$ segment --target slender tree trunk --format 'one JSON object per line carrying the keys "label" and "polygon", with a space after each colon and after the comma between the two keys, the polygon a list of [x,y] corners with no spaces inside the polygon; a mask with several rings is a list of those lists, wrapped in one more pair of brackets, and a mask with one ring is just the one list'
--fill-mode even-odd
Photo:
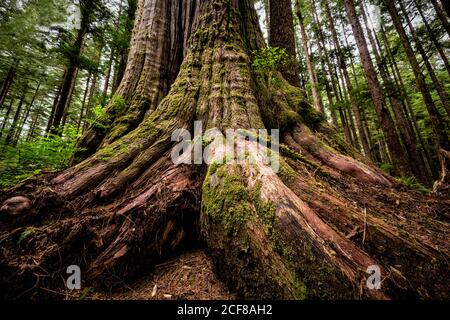
{"label": "slender tree trunk", "polygon": [[317,111],[324,113],[324,109],[320,91],[319,89],[317,76],[315,68],[312,54],[310,50],[309,39],[308,39],[303,16],[301,12],[301,4],[299,0],[296,0],[296,13],[299,20],[300,29],[301,35],[301,39],[303,47],[303,50],[305,54],[308,73],[310,82],[314,105]]}
{"label": "slender tree trunk", "polygon": [[35,136],[35,133],[37,125],[39,121],[40,115],[40,110],[36,110],[34,113],[34,116],[32,120],[32,123],[30,127],[28,132],[26,141],[29,142],[33,140]]}
{"label": "slender tree trunk", "polygon": [[[422,148],[426,162],[428,163],[432,176],[437,179],[437,173],[435,169],[437,164],[433,164],[429,151],[429,145],[424,143],[422,134],[417,122],[416,116],[414,111],[412,107],[412,103],[409,95],[407,91],[401,74],[392,52],[389,41],[387,38],[383,25],[380,25],[381,29],[381,33],[388,59],[391,65],[393,71],[394,77],[398,83],[398,87],[400,88],[402,96],[404,97],[405,104],[407,108],[407,114],[410,115],[414,130]],[[381,46],[379,43],[380,50],[381,52]],[[376,37],[377,42],[379,42]]]}
{"label": "slender tree trunk", "polygon": [[335,97],[338,102],[338,96],[337,87],[335,81],[335,76],[330,61],[328,51],[326,47],[322,26],[318,18],[317,9],[314,3],[315,2],[311,2],[313,17],[314,22],[317,28],[318,48],[321,59],[322,72],[324,73],[325,77],[329,76],[330,82],[327,81],[326,86],[327,93],[327,97],[329,101],[329,106],[332,119],[334,125],[337,129],[339,127],[338,125],[335,105],[333,103],[333,94],[330,92],[333,91]]}
{"label": "slender tree trunk", "polygon": [[[441,6],[438,2],[437,0],[430,0],[434,8],[436,13],[448,35],[450,38],[450,24],[448,18],[444,12],[443,8]],[[448,3],[446,7],[447,9],[448,5]]]}
{"label": "slender tree trunk", "polygon": [[72,100],[73,100],[73,97],[76,91],[76,86],[78,77],[79,69],[77,69],[74,78],[74,82],[73,80],[72,86],[70,90],[69,98],[67,99],[67,103],[65,108],[64,111],[63,116],[60,127],[60,133],[61,135],[64,131],[65,125],[66,127],[67,117],[69,116],[69,112]]}
{"label": "slender tree trunk", "polygon": [[420,2],[419,4],[417,0],[414,0],[415,5],[417,9],[426,28],[428,36],[433,43],[440,56],[440,57],[444,63],[445,66],[448,74],[450,77],[450,64],[448,60],[447,56],[441,44],[437,39],[426,18],[421,7]]}
{"label": "slender tree trunk", "polygon": [[417,148],[417,141],[414,133],[403,112],[402,104],[398,94],[399,90],[392,81],[388,73],[388,70],[382,60],[379,52],[377,48],[377,44],[375,40],[368,22],[367,16],[364,7],[363,0],[359,0],[362,15],[363,19],[371,46],[374,52],[376,62],[380,69],[380,74],[383,82],[388,90],[388,94],[389,98],[400,135],[404,145],[408,153],[408,157],[409,167],[414,174],[421,181],[428,184],[432,184],[430,178],[426,173],[426,169],[421,156]]}
{"label": "slender tree trunk", "polygon": [[291,0],[268,0],[269,4],[269,22],[270,26],[269,31],[269,45],[275,47],[284,48],[289,56],[289,62],[284,66],[280,70],[286,80],[291,84],[295,86],[300,86],[300,80],[298,74],[298,64],[296,58],[295,41],[292,9]]}
{"label": "slender tree trunk", "polygon": [[416,31],[409,18],[408,13],[402,1],[399,1],[401,9],[404,15],[406,21],[411,33],[417,49],[420,54],[427,69],[428,73],[444,107],[448,115],[450,120],[450,105],[443,88],[441,83],[437,77],[435,72],[422,45],[420,40],[417,35]]}
{"label": "slender tree trunk", "polygon": [[112,47],[110,54],[110,58],[108,64],[107,72],[105,78],[105,79],[102,96],[102,103],[103,105],[106,103],[107,95],[108,97],[108,92],[110,85],[110,81],[113,63],[115,52],[115,51]]}
{"label": "slender tree trunk", "polygon": [[81,127],[81,124],[85,116],[86,110],[86,106],[88,94],[89,92],[90,82],[92,74],[93,73],[89,72],[88,75],[86,82],[86,84],[83,96],[82,104],[79,118],[77,124],[77,131],[78,133]]}
{"label": "slender tree trunk", "polygon": [[70,101],[71,93],[72,93],[78,70],[80,56],[85,35],[86,35],[89,30],[91,10],[94,10],[94,0],[80,0],[81,20],[80,29],[79,29],[73,46],[73,51],[70,56],[68,65],[64,77],[58,102],[56,106],[50,129],[50,133],[55,134],[61,134],[61,130],[60,126]]}
{"label": "slender tree trunk", "polygon": [[[57,90],[55,94],[52,106],[51,112],[50,112],[47,124],[45,133],[49,135],[50,131],[53,121],[55,114],[56,107],[58,103],[62,88],[62,82],[61,85],[59,85]],[[63,79],[65,78],[65,72],[64,70]]]}
{"label": "slender tree trunk", "polygon": [[41,85],[41,82],[39,81],[31,101],[27,107],[25,114],[17,131],[14,140],[15,145],[18,141],[28,118],[31,111],[32,110]]}
{"label": "slender tree trunk", "polygon": [[13,141],[13,137],[14,138],[18,123],[22,109],[23,104],[25,100],[26,94],[27,93],[23,92],[20,99],[14,116],[13,121],[10,127],[7,135],[5,140],[5,144],[10,146]]}
{"label": "slender tree trunk", "polygon": [[362,28],[357,15],[353,0],[344,0],[344,4],[348,18],[351,24],[356,41],[371,94],[380,123],[383,129],[391,156],[395,167],[399,175],[407,175],[410,171],[407,164],[408,162],[405,156],[398,138],[394,123],[388,110],[384,102],[383,92],[377,78],[375,69],[373,65]]}
{"label": "slender tree trunk", "polygon": [[0,111],[2,108],[4,103],[14,79],[15,78],[16,70],[14,67],[10,67],[8,70],[5,80],[3,82],[2,87],[0,93]]}
{"label": "slender tree trunk", "polygon": [[433,128],[441,148],[448,150],[450,148],[450,144],[448,136],[446,133],[442,119],[438,111],[425,82],[425,78],[421,71],[420,67],[410,43],[407,35],[403,27],[397,10],[393,2],[387,0],[383,0],[384,3],[393,21],[395,27],[399,35],[409,61],[416,79],[417,88],[421,92],[425,105],[427,108]]}
{"label": "slender tree trunk", "polygon": [[[350,99],[350,104],[353,112],[356,118],[357,125],[360,138],[363,149],[366,156],[370,156],[370,150],[368,142],[366,138],[362,124],[360,111],[358,105],[356,98],[353,92],[353,87],[348,72],[346,63],[344,58],[342,55],[342,49],[338,37],[335,23],[328,3],[325,1],[323,2],[326,16],[329,23],[333,41],[335,47],[337,52],[338,58],[338,62],[342,71],[343,75],[343,81],[345,82],[345,86],[348,88],[348,92]],[[355,134],[355,146],[358,146],[358,139]]]}
{"label": "slender tree trunk", "polygon": [[13,98],[11,98],[11,100],[8,106],[7,111],[4,117],[1,128],[0,129],[0,138],[1,138],[8,122],[9,116],[12,110],[15,99]]}

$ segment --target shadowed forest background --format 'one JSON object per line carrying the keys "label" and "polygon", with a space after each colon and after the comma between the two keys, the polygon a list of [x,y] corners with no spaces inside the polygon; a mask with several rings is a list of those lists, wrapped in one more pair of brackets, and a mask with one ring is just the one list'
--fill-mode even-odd
{"label": "shadowed forest background", "polygon": [[[5,247],[0,257],[3,284],[15,289],[3,290],[6,297],[36,297],[37,291],[71,299],[56,276],[73,257],[88,270],[90,285],[83,298],[91,293],[91,288],[105,286],[98,292],[110,292],[126,279],[137,280],[144,270],[155,267],[168,291],[181,289],[167,283],[186,274],[182,264],[203,265],[202,283],[218,279],[224,282],[209,295],[189,286],[196,298],[353,298],[449,298],[449,283],[434,283],[448,271],[450,200],[448,169],[450,161],[450,5],[444,0],[280,0],[276,1],[114,0],[3,0],[0,5],[0,191],[0,211],[5,222],[0,229],[0,244]],[[175,167],[167,160],[171,129],[192,128],[191,120],[203,119],[207,128],[280,128],[281,173],[265,177],[262,164],[227,168],[213,165],[196,168]],[[361,275],[370,263],[381,265],[386,278],[386,291],[362,289]],[[201,248],[197,256],[182,256],[167,275],[159,263],[188,247]],[[166,298],[151,284],[140,298]],[[173,295],[188,298],[182,291]]]}

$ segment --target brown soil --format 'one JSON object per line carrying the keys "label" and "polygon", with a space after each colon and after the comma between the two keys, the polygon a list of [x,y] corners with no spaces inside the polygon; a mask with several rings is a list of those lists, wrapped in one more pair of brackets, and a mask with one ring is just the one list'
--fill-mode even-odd
{"label": "brown soil", "polygon": [[228,290],[224,284],[218,279],[214,272],[211,260],[203,251],[195,250],[183,254],[156,266],[154,271],[151,276],[140,280],[130,286],[125,286],[123,290],[119,292],[109,294],[105,293],[95,293],[87,294],[84,292],[80,295],[72,297],[70,299],[77,299],[84,298],[100,300],[204,300],[230,300],[236,298]]}

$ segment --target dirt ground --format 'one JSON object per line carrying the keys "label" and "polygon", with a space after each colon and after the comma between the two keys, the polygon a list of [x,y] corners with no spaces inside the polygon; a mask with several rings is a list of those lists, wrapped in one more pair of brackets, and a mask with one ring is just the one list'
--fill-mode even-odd
{"label": "dirt ground", "polygon": [[139,281],[120,292],[112,294],[96,293],[86,293],[77,299],[84,298],[98,300],[195,300],[230,300],[234,298],[223,283],[218,279],[213,270],[212,262],[203,251],[196,250],[185,253],[178,257],[172,259],[156,266],[152,275]]}

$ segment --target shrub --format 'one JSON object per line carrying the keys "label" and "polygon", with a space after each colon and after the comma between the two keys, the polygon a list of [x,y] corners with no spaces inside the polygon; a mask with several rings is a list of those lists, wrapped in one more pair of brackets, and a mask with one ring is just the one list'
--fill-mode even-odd
{"label": "shrub", "polygon": [[39,174],[43,170],[53,171],[63,169],[67,167],[72,156],[75,151],[75,145],[78,137],[75,126],[68,126],[65,130],[63,136],[54,135],[50,134],[46,136],[38,138],[31,142],[21,142],[18,146],[14,147],[4,145],[0,145],[0,189],[10,187],[27,178],[35,174]]}

